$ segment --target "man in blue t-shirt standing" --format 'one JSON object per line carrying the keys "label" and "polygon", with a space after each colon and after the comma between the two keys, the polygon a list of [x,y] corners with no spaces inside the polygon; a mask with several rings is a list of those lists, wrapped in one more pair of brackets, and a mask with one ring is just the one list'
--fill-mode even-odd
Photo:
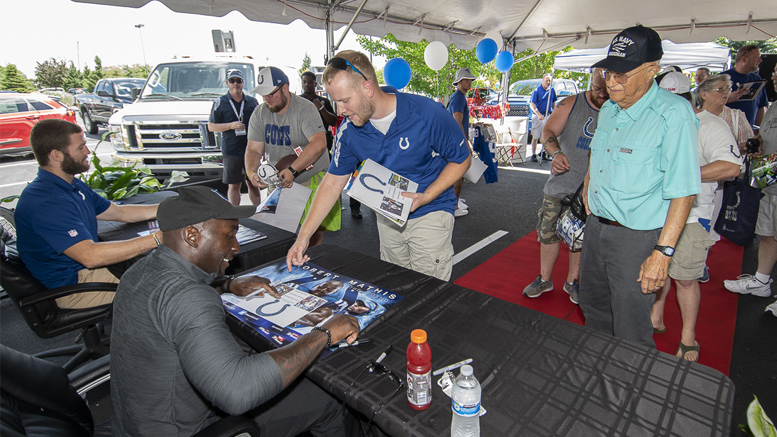
{"label": "man in blue t-shirt standing", "polygon": [[[36,124],[30,135],[30,143],[39,166],[38,175],[22,192],[14,216],[17,229],[17,245],[22,261],[32,274],[48,288],[52,288],[86,282],[118,282],[117,278],[109,272],[106,266],[125,261],[157,247],[163,241],[161,232],[124,241],[98,242],[97,220],[110,220],[130,223],[156,218],[157,205],[118,205],[101,197],[74,175],[89,171],[89,151],[81,128],[76,124],[58,119],[45,119]],[[62,308],[83,308],[112,303],[115,292],[84,292],[56,299],[57,305]]]}
{"label": "man in blue t-shirt standing", "polygon": [[[540,151],[536,146],[541,137],[545,122],[555,108],[557,98],[555,89],[551,87],[552,75],[547,72],[543,77],[542,84],[535,89],[532,93],[530,101],[530,106],[532,113],[532,125],[531,130],[532,136],[531,151],[532,155],[531,160],[538,163]],[[549,160],[546,153],[542,159]]]}
{"label": "man in blue t-shirt standing", "polygon": [[[228,185],[228,198],[231,203],[236,206],[240,204],[240,191],[244,180],[246,180],[244,158],[247,145],[247,136],[246,121],[250,119],[254,110],[258,105],[257,99],[243,93],[244,81],[242,70],[231,69],[227,71],[227,82],[229,92],[215,100],[208,123],[208,129],[212,132],[221,132],[222,140],[223,170],[222,182]],[[249,197],[252,204],[260,205],[260,190],[251,183],[247,183]]]}
{"label": "man in blue t-shirt standing", "polygon": [[744,112],[751,126],[760,126],[762,120],[768,103],[765,86],[755,98],[747,100],[740,100],[741,97],[746,94],[749,88],[744,86],[746,83],[763,80],[757,72],[762,61],[759,47],[752,45],[745,45],[738,50],[735,65],[732,69],[723,72],[720,74],[729,74],[732,84],[732,91],[728,97],[727,104],[730,108],[739,109]]}
{"label": "man in blue t-shirt standing", "polygon": [[413,199],[408,222],[401,228],[385,217],[378,215],[377,223],[380,239],[381,259],[447,281],[451,276],[453,252],[451,241],[456,201],[452,186],[464,174],[471,164],[470,150],[459,125],[441,105],[425,97],[401,93],[391,87],[380,88],[372,65],[365,54],[354,51],[342,51],[331,59],[323,75],[323,82],[330,97],[336,102],[339,112],[346,117],[336,135],[331,162],[296,241],[287,254],[287,266],[300,265],[309,259],[306,254],[310,237],[335,203],[359,164],[368,158],[402,176],[418,183],[418,192],[401,194]]}
{"label": "man in blue t-shirt standing", "polygon": [[[453,84],[456,88],[456,90],[449,100],[448,109],[461,128],[465,138],[468,138],[469,122],[469,109],[466,95],[471,88],[472,83],[475,78],[469,68],[464,67],[458,70]],[[457,198],[457,207],[454,213],[454,218],[468,214],[468,207],[460,196],[463,183],[463,178],[457,181],[454,185],[454,192]]]}

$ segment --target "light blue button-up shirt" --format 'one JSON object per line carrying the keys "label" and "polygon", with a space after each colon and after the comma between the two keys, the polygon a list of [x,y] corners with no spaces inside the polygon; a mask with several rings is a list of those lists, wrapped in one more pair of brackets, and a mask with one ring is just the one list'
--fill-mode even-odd
{"label": "light blue button-up shirt", "polygon": [[598,120],[598,126],[591,144],[591,154],[589,170],[590,178],[588,195],[590,212],[597,216],[616,221],[629,228],[639,230],[648,230],[664,227],[671,199],[698,194],[701,190],[701,181],[697,140],[699,122],[690,104],[683,98],[661,88],[654,83],[647,93],[628,109],[624,110],[614,102],[608,101],[601,108]]}

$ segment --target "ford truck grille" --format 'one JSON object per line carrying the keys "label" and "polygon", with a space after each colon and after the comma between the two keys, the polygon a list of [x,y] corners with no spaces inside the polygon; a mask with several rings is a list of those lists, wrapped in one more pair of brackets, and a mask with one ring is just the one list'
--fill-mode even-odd
{"label": "ford truck grille", "polygon": [[510,116],[528,116],[530,112],[528,105],[523,105],[516,103],[510,103],[509,111],[507,115]]}
{"label": "ford truck grille", "polygon": [[169,124],[157,123],[133,122],[122,127],[127,131],[122,133],[129,148],[129,152],[145,151],[150,152],[190,152],[217,151],[221,148],[215,134],[207,129],[207,122],[185,122]]}

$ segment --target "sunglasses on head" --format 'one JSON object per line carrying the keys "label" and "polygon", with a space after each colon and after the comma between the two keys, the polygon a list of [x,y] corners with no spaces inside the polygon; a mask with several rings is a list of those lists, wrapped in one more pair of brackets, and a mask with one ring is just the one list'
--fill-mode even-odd
{"label": "sunglasses on head", "polygon": [[228,81],[229,83],[234,84],[238,84],[243,83],[243,79],[239,78],[230,78]]}
{"label": "sunglasses on head", "polygon": [[349,66],[352,70],[358,73],[363,77],[365,81],[369,81],[364,74],[346,59],[337,57],[333,57],[329,62],[328,65],[330,65],[337,69],[341,70],[346,71]]}

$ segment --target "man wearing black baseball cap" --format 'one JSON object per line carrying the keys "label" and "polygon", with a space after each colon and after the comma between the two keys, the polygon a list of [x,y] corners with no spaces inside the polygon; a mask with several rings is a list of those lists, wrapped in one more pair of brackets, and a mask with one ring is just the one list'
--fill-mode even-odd
{"label": "man wearing black baseball cap", "polygon": [[[247,354],[232,336],[227,325],[219,293],[210,285],[224,270],[239,248],[236,238],[238,219],[252,215],[255,207],[233,206],[216,191],[203,187],[180,188],[180,196],[167,199],[160,205],[157,216],[165,242],[126,272],[116,294],[111,347],[112,361],[112,396],[115,414],[113,424],[118,435],[191,435],[206,427],[225,414],[235,415],[249,413],[262,435],[294,436],[311,429],[315,435],[345,436],[343,409],[336,400],[309,381],[299,376],[325,346],[346,339],[350,344],[358,335],[359,329],[355,317],[337,315],[317,329],[299,338],[289,345],[266,353]],[[277,298],[278,294],[265,278],[249,276],[226,281],[226,288],[235,294],[246,295],[256,288],[262,288]]]}
{"label": "man wearing black baseball cap", "polygon": [[659,62],[663,54],[661,39],[653,29],[639,25],[623,30],[612,41],[606,58],[592,65],[601,69],[611,99],[601,107],[597,128],[591,144],[591,157],[583,196],[589,212],[581,261],[579,304],[586,318],[586,326],[651,347],[655,347],[650,311],[657,291],[663,287],[675,245],[685,224],[696,194],[702,190],[697,143],[698,119],[686,101],[655,84],[654,77],[660,70]]}
{"label": "man wearing black baseball cap", "polygon": [[[244,94],[243,90],[245,83],[242,70],[236,69],[228,69],[226,82],[229,91],[224,95],[214,100],[207,128],[212,132],[221,132],[222,143],[223,167],[222,182],[228,185],[227,197],[233,205],[239,205],[241,196],[240,192],[243,181],[247,179],[245,169],[245,152],[247,145],[247,124],[259,103],[255,97]],[[254,205],[261,203],[260,190],[248,181],[247,185],[250,202]]]}

